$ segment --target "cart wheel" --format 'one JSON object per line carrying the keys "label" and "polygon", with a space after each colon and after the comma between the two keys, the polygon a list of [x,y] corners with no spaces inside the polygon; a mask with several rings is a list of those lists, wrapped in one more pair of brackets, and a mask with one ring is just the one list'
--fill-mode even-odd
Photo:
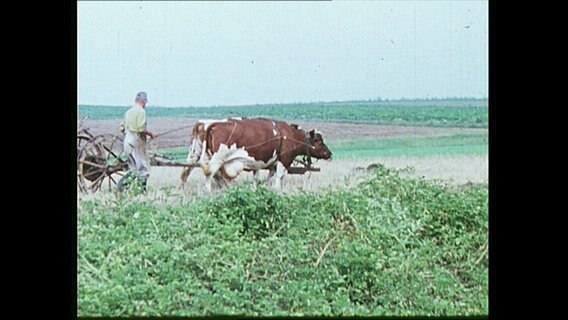
{"label": "cart wheel", "polygon": [[81,124],[80,122],[78,126],[79,128],[77,132],[77,154],[78,156],[79,152],[84,145],[89,141],[94,138],[94,135],[90,133],[88,129],[87,128],[83,128],[82,129]]}
{"label": "cart wheel", "polygon": [[79,155],[79,153],[81,149],[82,149],[85,144],[91,140],[91,137],[82,135],[78,136],[77,137],[77,158]]}
{"label": "cart wheel", "polygon": [[125,174],[124,172],[127,168],[126,156],[123,151],[123,139],[117,136],[109,134],[105,134],[96,136],[85,143],[78,152],[77,163],[77,178],[79,189],[83,192],[95,192],[108,185],[108,190],[112,190],[116,185],[119,178]]}

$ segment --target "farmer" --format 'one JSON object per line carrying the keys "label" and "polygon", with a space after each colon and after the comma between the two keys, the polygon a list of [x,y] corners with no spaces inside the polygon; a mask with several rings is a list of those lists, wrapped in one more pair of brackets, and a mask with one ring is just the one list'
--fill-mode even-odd
{"label": "farmer", "polygon": [[126,112],[120,126],[121,131],[125,133],[123,149],[128,158],[127,161],[129,169],[128,173],[118,182],[117,186],[119,191],[123,191],[125,186],[133,179],[137,180],[145,192],[146,186],[150,173],[150,161],[146,149],[146,141],[148,136],[153,139],[155,134],[147,130],[145,107],[148,101],[146,92],[139,92],[136,96],[134,105]]}

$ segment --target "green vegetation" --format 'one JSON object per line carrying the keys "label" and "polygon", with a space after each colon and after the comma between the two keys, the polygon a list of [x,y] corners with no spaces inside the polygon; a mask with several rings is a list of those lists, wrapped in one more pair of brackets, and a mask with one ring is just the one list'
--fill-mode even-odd
{"label": "green vegetation", "polygon": [[332,151],[335,158],[359,158],[381,156],[418,156],[441,155],[472,154],[487,154],[488,150],[488,134],[454,134],[456,135],[420,137],[393,137],[378,139],[367,139],[331,142],[326,143]]}
{"label": "green vegetation", "polygon": [[[410,100],[384,101],[334,102],[260,105],[239,106],[199,107],[181,107],[173,108],[149,107],[147,113],[149,117],[223,118],[234,116],[257,117],[266,117],[289,120],[355,123],[374,124],[409,125],[444,127],[465,127],[488,128],[488,105],[486,99],[465,99],[463,100],[422,100],[418,101]],[[81,117],[87,116],[91,119],[113,119],[122,117],[127,107],[79,105],[79,112]]]}
{"label": "green vegetation", "polygon": [[78,210],[78,316],[194,316],[218,314],[263,315],[487,315],[488,308],[488,189],[486,184],[451,188],[437,182],[403,177],[399,172],[379,166],[355,188],[282,196],[268,189],[247,184],[238,185],[218,195],[194,200],[170,203],[119,197],[105,204],[100,200],[82,201]]}

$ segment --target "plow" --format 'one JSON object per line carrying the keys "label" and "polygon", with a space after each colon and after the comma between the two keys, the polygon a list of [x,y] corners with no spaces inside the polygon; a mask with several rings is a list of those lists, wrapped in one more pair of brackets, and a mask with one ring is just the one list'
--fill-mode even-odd
{"label": "plow", "polygon": [[[122,178],[128,171],[127,157],[123,149],[123,138],[117,135],[111,134],[107,134],[93,135],[89,130],[89,128],[83,127],[84,120],[79,123],[77,133],[77,183],[80,191],[90,193],[105,189],[111,190],[116,187],[118,180]],[[149,154],[151,166],[166,166],[189,167],[190,165],[176,161],[152,151]]]}
{"label": "plow", "polygon": [[[84,119],[79,122],[77,132],[77,184],[80,191],[86,193],[93,193],[105,189],[110,191],[116,188],[118,181],[128,173],[128,166],[127,157],[123,149],[123,138],[118,135],[108,133],[96,135],[92,134],[87,127],[83,127]],[[177,167],[198,167],[198,164],[188,164],[159,154],[154,150],[149,150],[150,166]],[[288,174],[303,174],[307,172],[319,172],[320,168],[313,167],[310,160],[305,158],[302,160],[298,159],[294,160],[296,165],[289,168]]]}

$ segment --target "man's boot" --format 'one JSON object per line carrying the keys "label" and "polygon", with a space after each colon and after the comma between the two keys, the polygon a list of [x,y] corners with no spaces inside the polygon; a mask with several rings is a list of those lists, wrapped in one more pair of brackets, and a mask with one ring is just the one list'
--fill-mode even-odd
{"label": "man's boot", "polygon": [[147,181],[148,180],[144,179],[140,181],[143,193],[144,192],[146,192],[147,188]]}
{"label": "man's boot", "polygon": [[127,187],[130,184],[131,180],[132,172],[129,171],[129,172],[120,179],[117,184],[117,187],[120,192],[122,192],[126,186]]}

